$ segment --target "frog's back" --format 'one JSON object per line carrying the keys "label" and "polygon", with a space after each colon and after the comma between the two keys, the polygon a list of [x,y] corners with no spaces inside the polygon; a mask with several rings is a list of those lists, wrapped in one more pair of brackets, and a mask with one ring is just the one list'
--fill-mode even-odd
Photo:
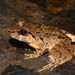
{"label": "frog's back", "polygon": [[41,25],[31,23],[27,23],[26,21],[25,27],[30,30],[28,31],[31,32],[33,34],[35,35],[33,36],[39,37],[43,42],[44,43],[45,43],[47,47],[48,45],[51,46],[52,45],[53,46],[59,42],[61,40],[65,41],[66,44],[70,44],[71,40],[71,39],[62,32],[61,29],[60,29],[57,27],[52,27]]}

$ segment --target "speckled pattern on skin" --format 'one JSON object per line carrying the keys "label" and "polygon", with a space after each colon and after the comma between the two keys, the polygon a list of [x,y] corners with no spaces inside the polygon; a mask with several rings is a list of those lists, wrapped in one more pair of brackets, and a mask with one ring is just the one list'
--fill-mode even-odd
{"label": "speckled pattern on skin", "polygon": [[40,25],[35,24],[31,23],[27,23],[24,19],[19,19],[17,23],[14,27],[9,28],[8,31],[12,38],[14,38],[20,41],[21,41],[25,42],[36,50],[33,54],[24,54],[28,57],[24,59],[35,58],[36,58],[40,56],[44,53],[47,52],[49,53],[48,57],[50,61],[51,62],[47,65],[43,67],[43,69],[37,71],[39,72],[48,68],[49,67],[51,67],[51,70],[55,67],[64,63],[68,61],[72,60],[74,55],[73,54],[74,51],[69,50],[68,46],[72,44],[71,43],[72,38],[69,37],[65,34],[67,33],[63,31],[65,30],[62,30],[56,27],[51,27]]}

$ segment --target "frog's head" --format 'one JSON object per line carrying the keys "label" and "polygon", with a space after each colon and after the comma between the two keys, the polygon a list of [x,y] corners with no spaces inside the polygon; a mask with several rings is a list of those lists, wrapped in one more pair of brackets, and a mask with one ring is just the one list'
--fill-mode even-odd
{"label": "frog's head", "polygon": [[26,23],[27,22],[23,19],[19,19],[21,20],[18,20],[17,24],[14,26],[8,29],[8,32],[12,38],[16,39],[23,42],[30,43],[35,41],[35,36],[31,33],[29,31],[27,27],[25,27]]}

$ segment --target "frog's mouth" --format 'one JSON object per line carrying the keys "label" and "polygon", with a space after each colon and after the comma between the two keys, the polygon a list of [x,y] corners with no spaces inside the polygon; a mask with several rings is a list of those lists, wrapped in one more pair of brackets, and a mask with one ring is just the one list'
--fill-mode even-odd
{"label": "frog's mouth", "polygon": [[20,35],[16,35],[10,34],[12,38],[17,39],[15,40],[21,41],[26,43],[32,47],[38,49],[39,49],[39,46],[35,44],[35,39],[30,36],[29,37]]}
{"label": "frog's mouth", "polygon": [[39,46],[34,43],[30,43],[27,45],[29,45],[34,48],[37,49],[39,49]]}
{"label": "frog's mouth", "polygon": [[23,30],[17,31],[8,31],[8,32],[12,38],[16,39],[23,42],[30,43],[34,42],[35,40],[34,36],[28,32],[22,29]]}

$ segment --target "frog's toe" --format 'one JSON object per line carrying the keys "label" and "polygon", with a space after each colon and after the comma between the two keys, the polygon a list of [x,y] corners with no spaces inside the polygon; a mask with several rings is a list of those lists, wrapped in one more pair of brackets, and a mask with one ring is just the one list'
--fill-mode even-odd
{"label": "frog's toe", "polygon": [[27,59],[34,58],[33,54],[24,54],[26,57],[23,59]]}
{"label": "frog's toe", "polygon": [[36,54],[25,54],[26,58],[23,59],[25,59],[36,58],[40,56]]}
{"label": "frog's toe", "polygon": [[41,72],[45,70],[50,68],[50,72],[51,71],[58,65],[52,64],[54,63],[50,63],[42,67],[42,69],[40,69],[36,72]]}
{"label": "frog's toe", "polygon": [[30,59],[30,54],[25,54],[24,53],[25,57],[24,59]]}
{"label": "frog's toe", "polygon": [[29,59],[29,57],[25,57],[24,59]]}
{"label": "frog's toe", "polygon": [[26,56],[30,56],[30,54],[23,54]]}

